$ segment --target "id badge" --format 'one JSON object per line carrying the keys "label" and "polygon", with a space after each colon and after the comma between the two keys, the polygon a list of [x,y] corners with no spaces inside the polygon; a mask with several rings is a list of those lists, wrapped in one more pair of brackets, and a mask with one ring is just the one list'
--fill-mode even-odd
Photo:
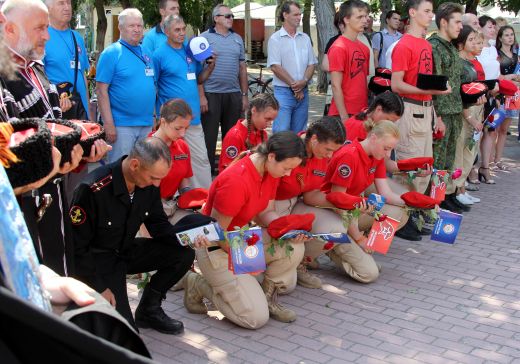
{"label": "id badge", "polygon": [[148,77],[153,77],[154,75],[154,69],[152,68],[145,68],[145,75]]}
{"label": "id badge", "polygon": [[196,74],[192,72],[188,73],[187,74],[187,80],[196,80]]}
{"label": "id badge", "polygon": [[[75,69],[75,60],[71,60],[70,63],[70,67],[71,69]],[[81,69],[81,64],[79,60],[78,63],[78,69]]]}

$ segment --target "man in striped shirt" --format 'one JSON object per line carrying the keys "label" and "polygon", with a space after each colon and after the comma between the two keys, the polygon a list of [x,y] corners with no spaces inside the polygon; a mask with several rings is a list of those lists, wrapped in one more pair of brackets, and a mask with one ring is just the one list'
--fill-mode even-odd
{"label": "man in striped shirt", "polygon": [[220,125],[223,140],[228,131],[233,127],[248,107],[247,82],[247,68],[245,62],[245,52],[242,38],[232,30],[234,16],[229,7],[219,3],[212,11],[214,26],[200,35],[205,37],[218,57],[213,72],[204,84],[204,91],[205,95],[201,95],[202,126],[203,126],[208,157],[213,171],[215,171],[215,150]]}

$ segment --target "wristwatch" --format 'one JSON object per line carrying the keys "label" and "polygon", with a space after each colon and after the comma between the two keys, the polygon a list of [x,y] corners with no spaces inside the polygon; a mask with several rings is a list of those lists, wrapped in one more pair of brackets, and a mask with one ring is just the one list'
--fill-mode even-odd
{"label": "wristwatch", "polygon": [[248,96],[247,92],[242,92],[241,95],[244,96]]}

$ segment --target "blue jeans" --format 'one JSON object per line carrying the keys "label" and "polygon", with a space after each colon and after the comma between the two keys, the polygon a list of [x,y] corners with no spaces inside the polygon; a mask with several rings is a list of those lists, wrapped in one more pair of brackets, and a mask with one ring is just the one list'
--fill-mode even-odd
{"label": "blue jeans", "polygon": [[300,101],[296,100],[292,91],[289,87],[275,86],[274,89],[274,95],[280,105],[280,109],[278,115],[273,124],[273,132],[277,132],[287,130],[291,130],[297,133],[307,128],[308,114],[309,102],[308,89],[304,88],[304,98]]}
{"label": "blue jeans", "polygon": [[112,144],[112,150],[108,154],[108,159],[109,163],[116,161],[124,155],[128,155],[137,140],[143,138],[147,137],[152,130],[152,125],[148,126],[138,126],[130,127],[120,126],[116,126],[116,134],[117,132],[116,142]]}

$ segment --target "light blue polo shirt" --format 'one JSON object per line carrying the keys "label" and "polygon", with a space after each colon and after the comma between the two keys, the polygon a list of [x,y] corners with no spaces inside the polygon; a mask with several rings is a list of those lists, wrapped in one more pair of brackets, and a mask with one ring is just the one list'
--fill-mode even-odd
{"label": "light blue polo shirt", "polygon": [[45,72],[51,83],[56,84],[67,82],[74,84],[74,65],[75,57],[74,42],[72,38],[74,34],[78,49],[78,58],[79,62],[78,67],[76,91],[80,94],[83,105],[88,115],[88,111],[87,92],[84,75],[88,71],[89,65],[87,53],[82,36],[77,32],[70,29],[64,30],[58,30],[49,26],[48,29],[50,38],[45,45],[45,56],[43,60]]}
{"label": "light blue polo shirt", "polygon": [[200,114],[200,102],[198,90],[198,84],[196,79],[202,68],[201,64],[194,59],[187,56],[184,44],[181,49],[174,49],[166,42],[157,49],[153,55],[153,60],[156,72],[156,76],[158,91],[158,99],[157,110],[160,110],[160,106],[167,101],[173,98],[180,98],[187,102],[192,109],[193,119],[190,125],[197,125],[201,123]]}
{"label": "light blue polo shirt", "polygon": [[153,54],[158,47],[167,42],[167,38],[166,34],[162,30],[160,24],[158,24],[148,31],[145,35],[142,42],[142,47],[148,50],[149,53],[153,55]]}
{"label": "light blue polo shirt", "polygon": [[101,54],[98,63],[96,81],[109,84],[108,91],[112,115],[116,126],[149,126],[153,125],[154,106],[156,94],[155,90],[153,62],[148,52],[144,52],[140,46],[133,46],[121,39],[105,49]]}

